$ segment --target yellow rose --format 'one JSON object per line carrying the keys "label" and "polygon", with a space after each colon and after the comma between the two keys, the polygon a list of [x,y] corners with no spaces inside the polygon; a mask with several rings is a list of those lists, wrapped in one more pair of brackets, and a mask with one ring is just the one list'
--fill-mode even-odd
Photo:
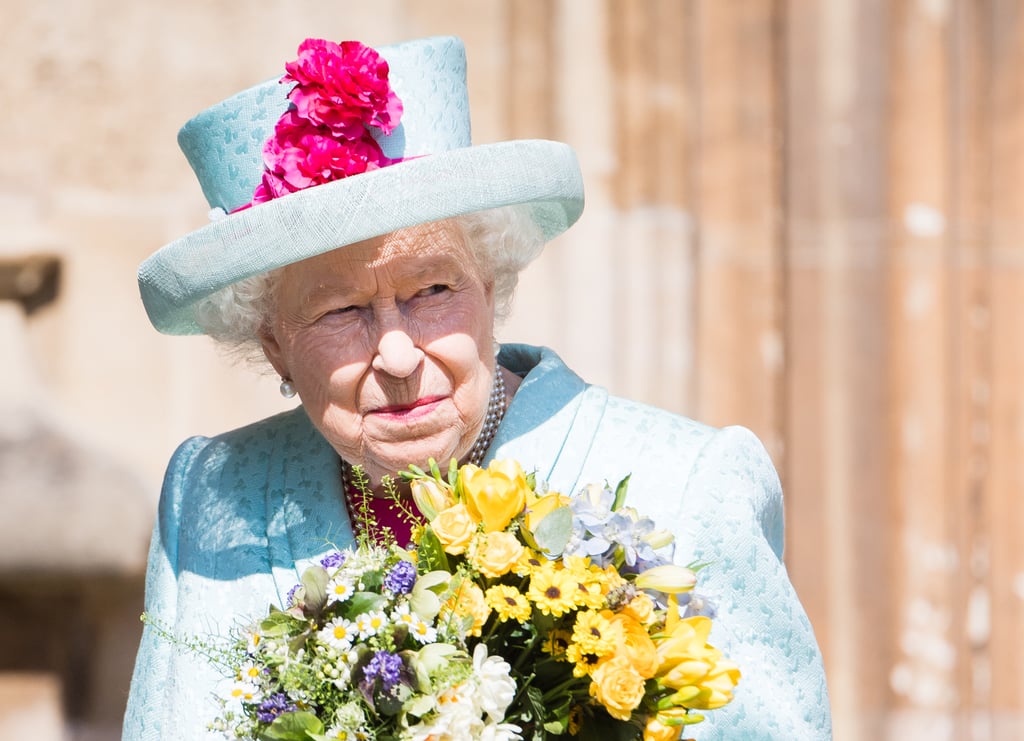
{"label": "yellow rose", "polygon": [[650,623],[654,616],[654,603],[651,597],[645,593],[638,593],[626,606],[622,608],[622,614],[628,615],[636,620],[640,623],[646,625]]}
{"label": "yellow rose", "polygon": [[480,637],[482,628],[488,617],[491,609],[487,604],[484,593],[480,587],[472,581],[466,579],[461,581],[455,592],[444,604],[440,621],[443,622],[453,616],[457,618],[467,617],[472,618],[467,630],[467,635]]}
{"label": "yellow rose", "polygon": [[740,671],[735,663],[723,658],[719,650],[706,643],[711,627],[710,619],[700,616],[680,620],[667,637],[656,644],[660,662],[656,677],[661,686],[676,690],[672,698],[673,703],[683,707],[697,709],[714,709],[722,706],[733,700],[733,690],[740,678]]}
{"label": "yellow rose", "polygon": [[660,661],[655,644],[644,626],[632,617],[618,612],[610,617],[611,625],[619,627],[620,642],[616,649],[616,655],[627,658],[636,671],[645,679],[649,679],[654,676],[660,665]]}
{"label": "yellow rose", "polygon": [[591,675],[590,694],[602,704],[611,716],[620,720],[629,720],[633,710],[638,707],[644,696],[644,679],[625,657],[617,656],[600,664]]}
{"label": "yellow rose", "polygon": [[470,515],[465,505],[460,502],[440,512],[430,523],[431,528],[437,536],[446,552],[452,555],[459,555],[465,552],[476,531],[477,523]]}
{"label": "yellow rose", "polygon": [[512,460],[506,461],[492,461],[487,469],[481,469],[471,463],[461,468],[460,477],[466,505],[471,515],[479,522],[483,523],[485,532],[503,531],[515,517],[523,511],[529,489],[525,476],[518,464]]}
{"label": "yellow rose", "polygon": [[524,548],[515,535],[508,532],[490,532],[478,539],[479,546],[475,551],[471,559],[472,564],[482,573],[489,578],[496,578],[504,575],[512,569],[523,554]]}

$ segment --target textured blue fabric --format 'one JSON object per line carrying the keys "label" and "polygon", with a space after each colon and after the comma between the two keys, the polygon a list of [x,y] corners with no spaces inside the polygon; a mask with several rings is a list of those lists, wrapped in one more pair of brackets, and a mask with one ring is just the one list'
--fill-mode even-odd
{"label": "textured blue fabric", "polygon": [[[698,588],[718,605],[711,641],[739,663],[743,676],[733,704],[713,713],[689,734],[701,739],[830,739],[829,700],[821,659],[811,627],[781,564],[783,537],[782,500],[778,477],[763,447],[749,431],[737,427],[717,429],[650,407],[613,397],[601,388],[585,384],[550,351],[518,345],[505,346],[499,361],[525,378],[493,442],[489,457],[514,457],[563,492],[603,479],[613,482],[630,473],[630,503],[676,533],[678,563],[705,562]],[[214,438],[192,438],[179,447],[168,467],[150,554],[145,609],[178,635],[225,635],[237,622],[262,615],[270,603],[281,605],[303,568],[332,547],[351,543],[351,529],[342,499],[338,458],[299,409]],[[124,725],[125,740],[206,738],[205,724],[217,713],[212,696],[220,675],[201,658],[175,649],[147,626],[140,648]]]}

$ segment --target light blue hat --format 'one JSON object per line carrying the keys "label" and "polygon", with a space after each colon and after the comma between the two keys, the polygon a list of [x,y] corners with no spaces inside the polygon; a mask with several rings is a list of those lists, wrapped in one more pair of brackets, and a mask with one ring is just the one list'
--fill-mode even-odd
{"label": "light blue hat", "polygon": [[160,249],[140,265],[138,276],[142,299],[152,324],[166,334],[194,334],[202,332],[194,319],[195,302],[238,280],[398,229],[486,209],[515,204],[526,205],[547,240],[561,233],[578,219],[584,203],[582,176],[573,150],[565,144],[543,140],[521,140],[471,146],[465,53],[461,39],[439,36],[376,49],[390,66],[390,84],[404,106],[400,125],[389,135],[371,132],[386,156],[401,162],[312,187],[236,211],[250,202],[264,172],[262,150],[288,106],[289,87],[274,79],[240,93],[196,116],[181,129],[178,140],[211,206],[228,214]]}

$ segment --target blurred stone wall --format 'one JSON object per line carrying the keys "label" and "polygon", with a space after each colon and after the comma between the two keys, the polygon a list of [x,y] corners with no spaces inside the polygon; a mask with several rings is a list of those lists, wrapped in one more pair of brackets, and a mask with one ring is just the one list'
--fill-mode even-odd
{"label": "blurred stone wall", "polygon": [[278,75],[303,37],[354,38],[376,45],[433,34],[458,34],[467,44],[475,142],[537,137],[569,141],[579,156],[587,189],[587,212],[523,274],[513,316],[497,337],[552,346],[584,377],[617,393],[718,424],[745,424],[766,442],[786,490],[787,566],[820,638],[829,676],[837,739],[1016,739],[1024,736],[1024,550],[1018,533],[1024,525],[1024,324],[1024,139],[1024,5],[1003,0],[382,0],[370,3],[299,0],[37,0],[0,2],[0,287],[9,266],[45,255],[61,264],[56,296],[29,314],[13,300],[0,303],[0,739],[34,717],[33,738],[116,739],[137,635],[145,549],[163,468],[175,445],[191,434],[213,434],[286,408],[275,378],[228,363],[205,339],[162,337],[149,327],[138,298],[135,269],[154,249],[207,222],[207,207],[174,140],[178,127],[196,112],[255,82]]}

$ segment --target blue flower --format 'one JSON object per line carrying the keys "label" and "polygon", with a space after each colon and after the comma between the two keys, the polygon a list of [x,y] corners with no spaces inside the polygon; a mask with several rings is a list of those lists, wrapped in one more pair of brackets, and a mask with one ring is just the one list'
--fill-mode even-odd
{"label": "blue flower", "polygon": [[396,595],[403,594],[407,594],[411,592],[416,580],[416,566],[410,562],[402,560],[395,564],[388,572],[385,576],[383,582],[384,589]]}
{"label": "blue flower", "polygon": [[378,651],[371,659],[364,669],[364,681],[371,683],[379,678],[383,692],[387,692],[401,680],[403,665],[401,658],[396,654],[385,651]]}
{"label": "blue flower", "polygon": [[703,595],[692,592],[688,592],[678,596],[678,603],[680,607],[684,607],[683,616],[685,618],[696,616],[702,616],[714,619],[717,615],[717,609],[715,603]]}
{"label": "blue flower", "polygon": [[296,705],[290,702],[284,693],[275,693],[263,701],[257,708],[257,719],[262,723],[271,723],[280,715],[286,712],[291,712],[297,709]]}
{"label": "blue flower", "polygon": [[325,569],[334,568],[340,566],[345,562],[346,556],[345,554],[334,550],[333,552],[329,553],[320,559],[320,563]]}

